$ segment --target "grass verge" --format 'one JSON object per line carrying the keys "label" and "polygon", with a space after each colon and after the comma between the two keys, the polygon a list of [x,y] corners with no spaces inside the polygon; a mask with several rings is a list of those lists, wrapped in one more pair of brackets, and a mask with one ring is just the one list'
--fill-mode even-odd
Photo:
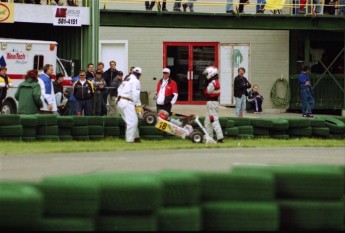
{"label": "grass verge", "polygon": [[172,139],[166,139],[157,141],[149,140],[142,140],[141,144],[127,143],[122,139],[112,139],[108,138],[100,141],[80,141],[58,142],[17,142],[1,141],[0,156],[13,155],[37,154],[60,153],[85,152],[100,152],[119,151],[142,150],[158,150],[185,149],[230,148],[257,148],[280,147],[345,147],[345,140],[327,139],[321,139],[307,138],[283,140],[275,139],[226,139],[224,143],[220,144],[195,144],[188,140],[184,140],[176,138]]}

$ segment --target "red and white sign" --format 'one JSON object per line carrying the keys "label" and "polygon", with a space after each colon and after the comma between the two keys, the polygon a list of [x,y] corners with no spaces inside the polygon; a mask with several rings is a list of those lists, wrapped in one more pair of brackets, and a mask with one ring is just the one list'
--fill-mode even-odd
{"label": "red and white sign", "polygon": [[56,26],[81,26],[81,12],[82,12],[81,8],[75,7],[55,7],[54,10],[54,18],[53,25]]}

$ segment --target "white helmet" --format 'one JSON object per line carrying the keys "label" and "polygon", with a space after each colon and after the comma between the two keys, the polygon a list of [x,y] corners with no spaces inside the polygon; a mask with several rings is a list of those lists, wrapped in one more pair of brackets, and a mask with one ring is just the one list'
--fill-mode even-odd
{"label": "white helmet", "polygon": [[204,72],[204,74],[206,74],[207,79],[209,79],[213,77],[218,74],[218,70],[217,68],[213,66],[210,66],[206,68]]}
{"label": "white helmet", "polygon": [[142,69],[139,67],[135,67],[133,71],[139,74],[142,74]]}

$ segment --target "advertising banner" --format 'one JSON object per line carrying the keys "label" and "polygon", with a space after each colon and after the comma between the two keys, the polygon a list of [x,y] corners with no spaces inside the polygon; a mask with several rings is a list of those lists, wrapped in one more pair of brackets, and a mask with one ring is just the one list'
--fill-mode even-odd
{"label": "advertising banner", "polygon": [[6,3],[0,2],[0,23],[14,23],[14,3]]}

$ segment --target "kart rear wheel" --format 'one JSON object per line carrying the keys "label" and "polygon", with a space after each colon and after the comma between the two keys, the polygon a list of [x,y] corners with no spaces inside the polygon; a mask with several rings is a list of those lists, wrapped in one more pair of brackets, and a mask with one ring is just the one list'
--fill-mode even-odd
{"label": "kart rear wheel", "polygon": [[193,143],[202,143],[203,141],[203,134],[198,130],[194,130],[190,135],[190,139],[191,139]]}
{"label": "kart rear wheel", "polygon": [[143,118],[144,122],[148,125],[155,125],[157,120],[157,118],[156,113],[150,112],[146,112],[145,114],[144,112]]}

